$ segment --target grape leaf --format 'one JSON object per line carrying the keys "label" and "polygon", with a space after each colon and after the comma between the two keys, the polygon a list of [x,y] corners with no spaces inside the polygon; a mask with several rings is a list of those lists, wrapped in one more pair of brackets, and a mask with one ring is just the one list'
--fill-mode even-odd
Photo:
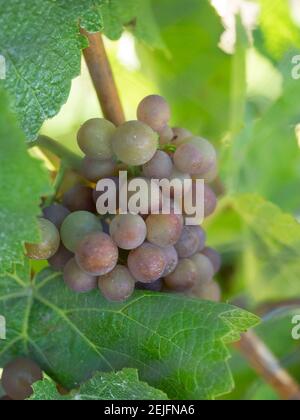
{"label": "grape leaf", "polygon": [[5,1],[0,0],[1,11],[0,18],[0,52],[6,59],[6,78],[4,84],[11,94],[23,128],[29,140],[34,140],[43,122],[57,114],[61,107],[67,100],[70,91],[72,79],[80,74],[81,49],[87,45],[87,41],[79,34],[79,24],[92,33],[103,29],[104,33],[114,39],[120,37],[126,23],[135,22],[133,29],[138,37],[157,46],[160,41],[148,0],[77,0],[71,2],[67,0],[46,0],[42,2],[38,0],[26,0],[26,6],[18,0]]}
{"label": "grape leaf", "polygon": [[39,274],[33,281],[30,280],[29,268],[17,267],[14,275],[3,275],[0,279],[0,313],[6,317],[8,338],[6,342],[0,342],[0,367],[16,356],[26,355],[37,361],[50,377],[68,389],[78,388],[79,384],[90,378],[96,371],[107,372],[127,367],[139,369],[140,379],[163,391],[171,398],[192,399],[210,399],[230,391],[233,386],[231,375],[227,363],[229,353],[225,345],[238,340],[240,334],[258,322],[257,317],[230,305],[187,299],[173,295],[137,292],[130,301],[120,304],[112,304],[103,299],[98,291],[82,295],[70,291],[65,287],[60,274],[47,269]]}
{"label": "grape leaf", "polygon": [[34,400],[96,400],[168,400],[167,395],[161,391],[151,387],[146,383],[140,381],[138,375],[138,371],[134,369],[123,369],[122,371],[109,373],[98,373],[91,379],[85,383],[77,390],[72,391],[69,395],[62,396],[58,392],[55,383],[48,379],[39,382],[34,385],[34,395],[29,399]]}
{"label": "grape leaf", "polygon": [[40,162],[29,156],[24,140],[24,136],[19,128],[15,117],[9,109],[8,104],[8,99],[0,87],[0,164],[0,224],[1,228],[0,237],[0,272],[10,270],[15,262],[23,262],[24,256],[24,242],[34,242],[39,240],[37,217],[40,213],[39,207],[41,196],[51,193],[50,182],[46,171]]}

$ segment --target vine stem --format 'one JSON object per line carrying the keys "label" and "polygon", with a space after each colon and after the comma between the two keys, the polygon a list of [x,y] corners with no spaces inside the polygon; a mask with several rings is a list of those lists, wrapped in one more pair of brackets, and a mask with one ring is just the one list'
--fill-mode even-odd
{"label": "vine stem", "polygon": [[82,29],[81,28],[81,33],[86,36],[89,42],[89,46],[83,52],[100,104],[105,118],[109,120],[117,126],[123,124],[125,121],[125,116],[115,81],[105,48],[101,33],[95,33],[91,34]]}
{"label": "vine stem", "polygon": [[278,360],[265,344],[256,334],[250,331],[242,336],[241,341],[234,346],[241,352],[248,361],[252,367],[273,389],[280,398],[284,400],[300,400],[300,387],[287,371],[283,368]]}

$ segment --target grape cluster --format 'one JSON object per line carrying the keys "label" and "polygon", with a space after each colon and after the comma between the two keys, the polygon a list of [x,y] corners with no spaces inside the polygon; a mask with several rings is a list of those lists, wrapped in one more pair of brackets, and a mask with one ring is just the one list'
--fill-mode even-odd
{"label": "grape cluster", "polygon": [[85,156],[82,163],[82,174],[87,181],[85,185],[75,185],[63,195],[61,204],[57,203],[43,209],[43,216],[40,220],[41,240],[39,244],[26,244],[28,257],[35,259],[47,259],[54,269],[63,271],[65,283],[76,292],[87,292],[98,287],[106,299],[113,301],[123,301],[131,296],[135,288],[179,293],[210,300],[220,300],[220,289],[214,278],[221,265],[220,254],[206,246],[206,234],[201,226],[190,226],[186,224],[186,215],[172,211],[168,214],[154,214],[154,209],[159,209],[161,205],[160,198],[138,214],[123,214],[98,216],[95,203],[102,194],[96,190],[96,182],[107,177],[118,187],[118,177],[120,169],[127,169],[131,177],[141,178],[148,183],[153,179],[190,180],[192,193],[196,194],[195,184],[197,179],[205,180],[204,205],[205,218],[209,216],[216,210],[217,198],[210,185],[217,177],[217,155],[212,143],[182,128],[171,128],[169,124],[171,113],[168,103],[160,96],[152,95],[142,100],[137,111],[137,121],[130,121],[118,127],[103,119],[93,119],[86,122],[78,131],[78,143]]}

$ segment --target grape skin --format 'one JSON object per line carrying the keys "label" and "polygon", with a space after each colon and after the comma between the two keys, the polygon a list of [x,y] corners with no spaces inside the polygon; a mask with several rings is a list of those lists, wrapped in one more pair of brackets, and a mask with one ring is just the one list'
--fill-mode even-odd
{"label": "grape skin", "polygon": [[119,253],[117,247],[110,237],[110,236],[102,232],[98,233],[93,233],[85,237],[79,244],[76,250],[75,255],[77,263],[82,270],[88,274],[95,276],[100,276],[110,273],[116,266],[118,261]]}
{"label": "grape skin", "polygon": [[81,270],[76,261],[73,257],[67,264],[64,269],[64,280],[66,284],[69,288],[75,292],[80,293],[86,293],[96,289],[97,287],[97,278],[87,274]]}
{"label": "grape skin", "polygon": [[112,138],[112,147],[114,152],[119,160],[127,165],[138,166],[143,165],[151,160],[157,151],[158,143],[158,135],[148,126],[138,121],[130,121],[117,128],[115,133]]}
{"label": "grape skin", "polygon": [[60,243],[60,237],[59,232],[55,225],[48,220],[43,218],[39,219],[40,242],[36,244],[27,244],[25,245],[27,253],[28,258],[35,260],[46,260],[50,258],[55,255],[58,250]]}
{"label": "grape skin", "polygon": [[74,254],[65,248],[63,244],[61,244],[56,254],[48,260],[49,265],[55,270],[60,271],[62,271],[71,258],[73,258]]}
{"label": "grape skin", "polygon": [[127,268],[121,265],[117,265],[113,271],[108,274],[104,276],[99,277],[98,281],[98,285],[103,295],[106,299],[110,301],[121,302],[126,300],[133,294],[135,287],[135,281]]}
{"label": "grape skin", "polygon": [[[177,252],[180,258],[188,258],[196,254],[200,249],[202,244],[201,240],[202,234],[200,227],[190,226],[185,226],[180,239],[175,246]],[[204,244],[202,248],[204,248]]]}
{"label": "grape skin", "polygon": [[[162,196],[161,191],[158,185],[152,180],[146,178],[140,177],[141,180],[145,181],[147,188],[142,188],[140,191],[137,187],[137,192],[127,191],[128,202],[129,206],[133,199],[135,203],[136,201],[134,197],[137,193],[141,199],[142,203],[148,203],[148,205],[139,206],[141,215],[147,215],[151,213],[159,213],[161,208],[162,200]],[[124,194],[124,189],[128,187],[126,185],[121,188],[120,194]],[[135,178],[136,181],[140,178]]]}
{"label": "grape skin", "polygon": [[99,218],[95,215],[91,213],[84,211],[78,211],[80,212],[75,212],[69,215],[64,222],[61,228],[61,238],[64,245],[70,252],[75,252],[77,245],[81,241],[83,237],[93,232],[97,231],[101,232],[103,230],[101,222]]}
{"label": "grape skin", "polygon": [[183,141],[191,137],[193,137],[193,134],[188,130],[184,128],[176,127],[174,127],[173,130],[173,135],[174,135],[172,143],[177,146],[180,146]]}
{"label": "grape skin", "polygon": [[151,283],[161,278],[165,271],[166,267],[166,258],[164,253],[162,249],[156,246],[146,242],[141,246],[135,250],[131,251],[128,257],[128,267],[131,273],[136,280],[143,283]]}
{"label": "grape skin", "polygon": [[209,283],[213,278],[214,274],[214,269],[212,264],[208,257],[202,254],[197,254],[190,258],[193,261],[197,268],[198,276],[198,282],[200,285]]}
{"label": "grape skin", "polygon": [[164,98],[158,95],[150,95],[143,99],[140,103],[137,110],[137,114],[138,120],[148,125],[155,131],[159,132],[163,130],[168,123],[171,117],[171,112],[170,108],[168,104]]}
{"label": "grape skin", "polygon": [[159,142],[161,146],[163,146],[167,144],[171,144],[174,137],[174,134],[172,128],[167,125],[160,131],[159,132]]}
{"label": "grape skin", "polygon": [[219,272],[221,268],[222,262],[220,254],[212,248],[206,247],[203,251],[202,249],[202,254],[209,258],[213,266],[215,274]]}
{"label": "grape skin", "polygon": [[115,162],[111,159],[104,160],[100,160],[87,157],[85,157],[82,162],[81,172],[84,178],[85,178],[92,182],[98,182],[100,179],[109,177],[114,175],[117,170],[117,166]]}
{"label": "grape skin", "polygon": [[175,245],[179,240],[181,236],[183,228],[183,218],[181,215],[169,214],[167,215],[161,214],[157,215],[151,215],[146,219],[147,233],[147,240],[151,243],[160,247],[169,247]]}
{"label": "grape skin", "polygon": [[207,284],[203,285],[198,285],[191,290],[189,294],[189,296],[204,300],[215,302],[220,302],[222,297],[222,292],[220,287],[218,283],[214,281],[212,281]]}
{"label": "grape skin", "polygon": [[160,180],[163,179],[167,179],[171,177],[173,168],[173,163],[171,159],[168,154],[162,151],[157,151],[153,158],[147,163],[143,167],[143,175],[148,178],[152,178]]}
{"label": "grape skin", "polygon": [[93,191],[91,188],[81,185],[76,185],[66,192],[63,197],[63,202],[64,206],[68,208],[72,212],[80,211],[84,211],[95,212],[96,208],[95,209],[95,204],[93,198]]}
{"label": "grape skin", "polygon": [[173,273],[175,270],[178,264],[179,260],[178,254],[175,248],[176,247],[171,246],[173,247],[168,247],[163,249],[166,259],[166,266],[165,270],[163,274],[163,277],[165,277]]}
{"label": "grape skin", "polygon": [[211,184],[214,180],[215,181],[218,175],[218,168],[217,161],[216,163],[212,165],[212,166],[208,171],[204,171],[203,173],[196,174],[191,177],[195,180],[198,179],[205,180],[203,181],[207,184]]}
{"label": "grape skin", "polygon": [[70,212],[67,208],[60,204],[56,203],[53,204],[43,209],[43,217],[53,223],[57,228],[58,229],[60,229],[62,224],[65,219],[70,213]]}
{"label": "grape skin", "polygon": [[136,289],[141,290],[146,290],[154,292],[161,292],[163,289],[163,280],[161,279],[159,279],[151,283],[146,283],[136,282]]}
{"label": "grape skin", "polygon": [[24,400],[30,397],[33,393],[32,385],[36,382],[43,379],[43,374],[41,370],[37,364],[30,360],[25,358],[18,358],[9,363],[5,366],[3,370],[1,382],[4,390],[9,397],[13,400]]}
{"label": "grape skin", "polygon": [[116,128],[111,122],[104,119],[95,118],[89,120],[84,124],[83,124],[78,133],[77,140],[78,138],[78,145],[85,155],[95,159],[100,159],[102,160],[111,159],[113,155],[111,145],[111,138]]}
{"label": "grape skin", "polygon": [[215,211],[217,207],[217,198],[214,192],[209,186],[205,185],[204,192],[204,214],[205,218],[206,218],[212,215]]}
{"label": "grape skin", "polygon": [[179,292],[183,292],[192,288],[196,283],[198,274],[196,266],[192,260],[188,259],[183,259],[179,261],[179,262],[174,272],[171,274],[165,277],[165,285],[171,290]]}
{"label": "grape skin", "polygon": [[112,238],[119,248],[126,250],[131,250],[137,248],[142,245],[146,238],[147,232],[147,228],[145,223],[141,216],[137,215],[127,214],[122,215],[117,215],[112,221],[110,225],[110,234]]}

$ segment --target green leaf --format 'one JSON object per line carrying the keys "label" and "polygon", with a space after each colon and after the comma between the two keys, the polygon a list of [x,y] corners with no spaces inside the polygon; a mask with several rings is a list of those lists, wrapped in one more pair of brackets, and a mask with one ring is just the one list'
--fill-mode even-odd
{"label": "green leaf", "polygon": [[77,401],[82,400],[168,400],[167,395],[161,391],[151,387],[147,383],[139,381],[138,371],[134,369],[123,369],[122,371],[109,373],[97,373],[93,378],[82,385],[78,390],[72,391],[69,395],[63,396],[58,393],[55,383],[48,379],[39,382],[34,385],[34,395],[29,399],[34,400],[73,400]]}
{"label": "green leaf", "polygon": [[7,77],[4,84],[11,94],[23,128],[29,140],[34,140],[43,122],[47,119],[55,116],[68,98],[72,79],[80,74],[81,50],[87,44],[79,32],[79,21],[89,32],[95,32],[103,29],[105,34],[114,39],[120,37],[124,28],[124,24],[135,22],[133,30],[139,38],[156,46],[161,45],[158,34],[148,0],[77,0],[71,2],[67,0],[46,0],[42,2],[38,0],[26,0],[26,7],[18,0],[12,0],[8,2],[2,1],[1,6],[0,25],[1,29],[0,40],[0,53],[5,57],[7,65]]}
{"label": "green leaf", "polygon": [[120,304],[112,304],[103,299],[98,291],[82,295],[73,293],[65,287],[61,275],[50,270],[43,271],[31,283],[28,269],[17,267],[16,274],[0,277],[0,313],[6,317],[8,340],[4,343],[0,341],[0,367],[16,356],[26,355],[37,361],[52,379],[68,389],[74,389],[93,375],[97,371],[108,372],[126,367],[139,369],[140,379],[163,391],[171,398],[188,399],[210,399],[228,392],[232,389],[233,384],[227,361],[229,354],[225,344],[238,339],[240,334],[258,322],[257,317],[230,305],[186,299],[173,295],[137,292],[130,301]]}
{"label": "green leaf", "polygon": [[36,160],[29,155],[24,142],[24,135],[19,128],[15,117],[8,107],[8,99],[0,86],[0,173],[0,224],[1,228],[0,255],[0,272],[8,271],[12,268],[14,263],[21,263],[24,258],[24,243],[27,242],[33,243],[39,240],[39,236],[37,218],[40,214],[40,204],[41,196],[51,193],[50,182],[46,171],[42,166],[41,162]]}

